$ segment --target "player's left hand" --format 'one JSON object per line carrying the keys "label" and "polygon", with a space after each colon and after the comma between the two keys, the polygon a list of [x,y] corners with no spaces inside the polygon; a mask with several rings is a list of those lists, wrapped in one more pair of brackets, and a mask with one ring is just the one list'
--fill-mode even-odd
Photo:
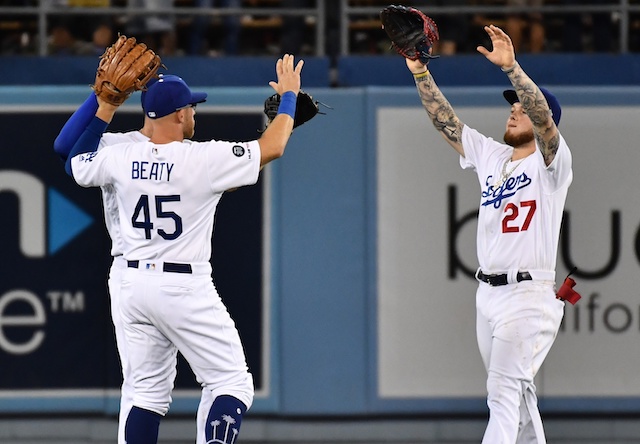
{"label": "player's left hand", "polygon": [[110,123],[112,120],[119,106],[114,104],[110,101],[106,100],[100,96],[96,96],[97,101],[98,105],[98,109],[96,111],[95,116],[99,118],[105,122]]}
{"label": "player's left hand", "polygon": [[288,91],[292,91],[297,95],[300,89],[301,82],[300,77],[301,71],[304,64],[304,60],[299,60],[294,68],[294,55],[286,54],[276,62],[276,67],[277,81],[270,81],[269,84],[276,92],[276,93],[281,95]]}
{"label": "player's left hand", "polygon": [[427,69],[427,65],[418,59],[414,60],[407,58],[405,58],[406,64],[408,68],[413,74],[417,74],[424,73]]}
{"label": "player's left hand", "polygon": [[477,46],[477,51],[486,57],[490,61],[496,65],[504,69],[511,68],[515,63],[515,51],[510,37],[501,29],[493,25],[485,26],[484,29],[490,37],[493,48],[491,52],[482,46]]}
{"label": "player's left hand", "polygon": [[107,48],[101,58],[92,87],[97,97],[116,106],[121,105],[134,92],[145,88],[150,79],[157,76],[157,72],[162,65],[160,57],[143,43],[137,43],[136,38],[121,35],[114,44]]}

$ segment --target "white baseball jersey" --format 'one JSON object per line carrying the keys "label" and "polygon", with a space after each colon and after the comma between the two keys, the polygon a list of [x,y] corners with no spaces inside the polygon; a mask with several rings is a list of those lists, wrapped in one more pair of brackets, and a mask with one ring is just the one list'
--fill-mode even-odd
{"label": "white baseball jersey", "polygon": [[239,143],[214,141],[206,142],[183,141],[160,145],[149,142],[126,143],[103,147],[99,151],[78,155],[71,160],[74,178],[80,186],[99,186],[112,185],[116,193],[123,253],[126,260],[140,260],[160,258],[167,261],[184,262],[209,262],[211,255],[211,242],[216,206],[223,192],[229,189],[256,183],[260,167],[260,151],[258,142]]}
{"label": "white baseball jersey", "polygon": [[461,134],[465,156],[460,158],[462,168],[476,170],[481,188],[477,235],[477,252],[480,268],[486,274],[513,274],[518,271],[528,271],[533,279],[510,285],[495,286],[479,284],[476,294],[476,330],[479,349],[487,372],[487,404],[490,410],[489,421],[482,440],[483,444],[505,443],[542,444],[546,442],[543,426],[537,406],[534,379],[554,341],[563,316],[564,303],[555,297],[554,285],[557,250],[561,221],[568,188],[572,180],[571,153],[561,134],[558,151],[552,163],[547,167],[538,146],[533,154],[512,162],[513,148],[489,138],[466,126]]}
{"label": "white baseball jersey", "polygon": [[[131,384],[131,379],[129,357],[125,340],[124,326],[120,314],[120,301],[121,276],[126,266],[126,262],[120,257],[123,253],[123,244],[120,234],[120,225],[116,195],[113,186],[109,184],[101,187],[105,224],[112,242],[111,255],[115,257],[110,270],[108,283],[111,306],[111,314],[114,327],[117,348],[121,363],[123,379],[121,390],[121,397],[118,427],[118,444],[125,444],[125,423],[128,415],[133,405],[134,390]],[[139,130],[123,133],[104,133],[99,142],[98,150],[106,146],[129,142],[141,142],[149,140]],[[167,377],[171,380],[175,380],[175,372]]]}
{"label": "white baseball jersey", "polygon": [[[115,193],[112,184],[101,186],[105,222],[108,233],[112,241],[111,255],[115,257],[123,254],[123,248],[120,233],[118,209]],[[133,131],[124,133],[104,133],[99,142],[98,150],[106,146],[124,143],[149,141],[148,137],[144,136],[140,131]]]}
{"label": "white baseball jersey", "polygon": [[544,279],[553,279],[555,275],[556,258],[560,227],[568,188],[573,178],[571,153],[561,134],[558,151],[552,163],[547,168],[539,148],[531,156],[511,162],[513,148],[483,135],[465,125],[462,135],[462,140],[465,156],[460,158],[461,167],[474,169],[477,173],[481,189],[477,236],[477,253],[480,267],[485,274],[502,273],[511,270],[530,271],[535,280],[536,272]]}

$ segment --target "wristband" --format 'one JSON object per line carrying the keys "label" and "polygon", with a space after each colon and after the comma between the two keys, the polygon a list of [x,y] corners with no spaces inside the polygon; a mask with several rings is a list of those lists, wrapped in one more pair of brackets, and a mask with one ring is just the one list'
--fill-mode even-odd
{"label": "wristband", "polygon": [[428,76],[430,73],[428,69],[424,72],[420,73],[412,73],[414,77],[414,79],[421,79]]}
{"label": "wristband", "polygon": [[295,112],[297,99],[296,94],[292,91],[288,91],[282,94],[280,104],[278,108],[278,114],[286,114],[295,119]]}

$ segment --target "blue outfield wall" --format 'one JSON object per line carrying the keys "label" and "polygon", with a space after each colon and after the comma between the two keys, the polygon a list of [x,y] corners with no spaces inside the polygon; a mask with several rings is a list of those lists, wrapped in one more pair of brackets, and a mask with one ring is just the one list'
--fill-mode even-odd
{"label": "blue outfield wall", "polygon": [[[543,84],[554,85],[583,86],[640,85],[640,55],[634,54],[619,55],[609,54],[586,55],[580,54],[558,54],[544,55],[524,54],[517,57],[520,64],[530,77]],[[482,55],[470,55],[444,56],[430,62],[429,67],[439,86],[464,86],[469,87],[502,85],[505,81],[505,75]],[[351,56],[339,59],[337,68],[340,85],[349,87],[374,85],[383,86],[395,86],[404,85],[407,69],[403,59],[395,56],[378,57],[362,56]]]}
{"label": "blue outfield wall", "polygon": [[[332,107],[304,127],[295,130],[284,157],[270,165],[271,256],[270,261],[271,276],[270,327],[271,345],[269,390],[252,407],[253,414],[274,414],[292,416],[327,416],[408,413],[413,414],[483,414],[486,407],[483,397],[382,399],[378,394],[377,353],[377,330],[376,213],[376,110],[380,107],[420,107],[419,101],[401,60],[393,57],[392,64],[385,64],[401,87],[373,86],[330,89],[318,79],[317,85],[305,87],[313,96]],[[562,82],[547,82],[562,99],[565,106],[631,105],[633,110],[640,106],[640,88],[629,85],[638,79],[637,58],[619,71],[614,66],[599,64],[592,71],[616,71],[620,82],[608,87],[571,87]],[[0,413],[50,412],[94,412],[114,413],[117,409],[117,394],[104,392],[98,386],[95,392],[56,400],[35,390],[25,395],[0,396]],[[79,104],[89,92],[86,86],[14,86],[0,86],[0,107],[19,108],[59,107]],[[640,407],[640,398],[573,398],[541,399],[546,412],[631,412]],[[210,96],[206,106],[250,107],[260,111],[264,98],[271,94],[270,87],[205,87]],[[500,93],[507,81],[502,74],[500,83],[489,87],[444,86],[443,91],[454,106],[505,106]],[[197,394],[177,398],[172,407],[173,414],[192,414],[197,403]],[[357,68],[362,76],[365,64],[353,69],[349,82],[355,83]],[[138,102],[135,97],[125,106],[135,108]],[[370,69],[383,74],[373,61]],[[31,130],[25,121],[22,131]],[[202,76],[192,84],[201,84]],[[604,81],[600,76],[593,84]]]}
{"label": "blue outfield wall", "polygon": [[[528,74],[539,82],[554,85],[584,86],[591,85],[640,85],[640,54],[580,54],[564,53],[543,55],[527,54],[519,55],[518,60]],[[401,56],[354,56],[339,57],[334,67],[328,57],[304,57],[303,87],[401,86],[405,85],[406,67]],[[254,87],[267,86],[269,80],[275,80],[275,57],[226,57],[216,58],[194,57],[168,57],[163,60],[167,72],[180,74],[191,86],[209,86]],[[79,85],[92,83],[97,63],[96,57],[36,57],[0,56],[0,85]],[[504,75],[480,54],[445,56],[432,61],[430,66],[440,86],[477,86],[500,85],[504,82]]]}
{"label": "blue outfield wall", "polygon": [[[194,57],[167,57],[162,60],[165,67],[159,71],[180,75],[192,86],[222,86],[253,87],[268,86],[269,80],[275,80],[275,57],[232,57],[216,58]],[[94,57],[79,56],[69,57],[35,57],[5,56],[0,58],[0,85],[76,85],[93,83],[98,59]],[[319,87],[328,86],[330,81],[329,59],[325,57],[310,57],[305,59],[305,85]]]}

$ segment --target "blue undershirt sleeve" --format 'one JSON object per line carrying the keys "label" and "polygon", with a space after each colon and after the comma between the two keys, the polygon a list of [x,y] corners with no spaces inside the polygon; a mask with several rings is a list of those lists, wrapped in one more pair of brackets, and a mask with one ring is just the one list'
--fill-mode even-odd
{"label": "blue undershirt sleeve", "polygon": [[72,114],[65,124],[54,142],[54,150],[60,157],[64,161],[66,161],[73,147],[86,128],[92,120],[98,108],[97,99],[93,91],[82,105]]}
{"label": "blue undershirt sleeve", "polygon": [[65,171],[71,176],[73,176],[71,164],[71,159],[80,154],[90,152],[97,151],[101,137],[108,126],[108,123],[94,116],[92,121],[87,126],[83,133],[79,136],[77,141],[69,152],[65,162]]}

